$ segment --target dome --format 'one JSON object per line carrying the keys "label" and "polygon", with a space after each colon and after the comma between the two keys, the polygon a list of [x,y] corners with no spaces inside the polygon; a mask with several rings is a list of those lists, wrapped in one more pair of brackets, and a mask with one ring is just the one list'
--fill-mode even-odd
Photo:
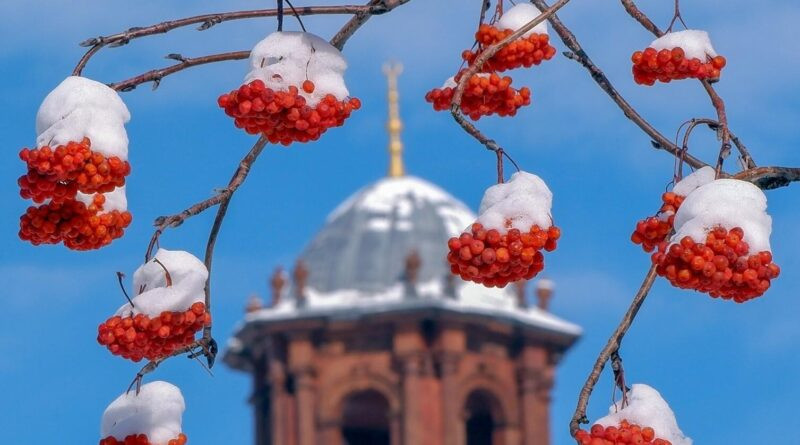
{"label": "dome", "polygon": [[475,216],[465,205],[438,187],[422,179],[407,176],[385,178],[358,191],[334,210],[328,217],[325,225],[302,253],[301,258],[313,272],[309,277],[309,287],[321,292],[332,292],[345,289],[351,289],[367,292],[380,292],[401,280],[406,257],[415,250],[422,259],[418,282],[424,282],[444,277],[449,268],[446,263],[446,244],[449,238],[458,234],[474,220]]}
{"label": "dome", "polygon": [[[383,299],[394,293],[395,298],[402,297],[405,292],[402,286],[406,260],[410,253],[417,252],[421,261],[417,277],[417,291],[421,297],[441,297],[448,293],[449,266],[446,261],[447,241],[453,236],[457,236],[475,220],[475,215],[466,205],[434,184],[413,176],[384,178],[358,191],[335,209],[328,217],[324,226],[300,256],[310,272],[307,281],[310,305],[323,305],[363,299]],[[481,286],[455,285],[451,297],[468,298],[471,287],[479,288],[491,300],[507,300],[507,304],[514,304],[511,292],[499,289],[486,289]]]}

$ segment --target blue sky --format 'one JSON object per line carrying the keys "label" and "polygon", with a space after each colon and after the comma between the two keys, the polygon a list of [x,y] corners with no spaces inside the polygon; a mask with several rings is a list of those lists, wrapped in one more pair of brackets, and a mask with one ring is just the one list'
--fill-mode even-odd
{"label": "blue sky", "polygon": [[[173,213],[205,197],[227,182],[236,164],[255,139],[237,130],[216,106],[216,97],[239,83],[246,70],[244,61],[197,68],[165,79],[155,93],[145,86],[123,96],[134,117],[128,127],[133,171],[127,191],[134,222],[124,238],[97,252],[75,253],[58,246],[34,248],[17,240],[18,217],[28,204],[17,197],[16,179],[22,172],[17,150],[34,142],[34,115],[43,96],[69,74],[83,50],[76,44],[86,38],[183,16],[218,11],[220,2],[144,0],[132,4],[118,0],[4,0],[0,40],[0,133],[7,155],[0,169],[6,187],[0,188],[0,281],[5,284],[0,340],[0,427],[7,443],[27,445],[58,436],[63,443],[90,443],[97,438],[101,412],[128,384],[139,366],[112,356],[95,342],[96,326],[122,303],[114,272],[132,272],[141,261],[155,216]],[[401,60],[407,68],[400,79],[408,171],[438,184],[474,208],[494,177],[494,157],[460,130],[447,114],[433,112],[422,95],[458,69],[460,51],[470,45],[479,2],[416,0],[390,14],[374,18],[347,45],[349,90],[365,104],[343,127],[329,131],[317,144],[267,148],[232,204],[219,239],[214,265],[215,334],[223,344],[240,318],[248,294],[265,294],[267,274],[278,264],[289,264],[320,227],[327,213],[358,188],[383,176],[386,169],[385,84],[379,67],[387,59]],[[554,444],[568,445],[567,424],[585,375],[648,269],[649,258],[627,240],[636,220],[653,212],[672,173],[672,158],[650,148],[649,140],[628,121],[576,63],[559,56],[534,70],[511,73],[516,83],[532,86],[534,103],[512,119],[482,119],[478,126],[502,144],[524,168],[545,178],[555,194],[554,215],[565,236],[556,252],[548,256],[546,273],[558,283],[552,311],[585,327],[585,336],[565,358],[559,370],[553,405]],[[798,322],[800,185],[768,192],[775,260],[784,271],[765,297],[741,306],[678,290],[659,279],[621,350],[630,381],[653,384],[671,404],[684,431],[699,444],[800,442],[800,432],[793,428],[800,370],[800,326]],[[691,26],[708,30],[718,51],[729,59],[718,89],[727,102],[731,129],[747,143],[759,165],[799,165],[798,144],[800,49],[794,37],[800,6],[792,0],[747,1],[685,2],[684,17]],[[560,14],[589,53],[637,109],[668,136],[686,119],[714,115],[700,84],[690,81],[645,88],[632,83],[629,55],[653,40],[614,2],[573,1]],[[166,362],[153,377],[178,383],[188,402],[184,425],[193,445],[251,444],[250,378],[218,366],[212,379],[193,361],[177,358]],[[190,56],[249,48],[276,25],[271,18],[226,23],[201,33],[190,28],[100,52],[84,74],[109,83],[168,63],[162,56],[175,51]],[[213,214],[201,215],[162,237],[163,245],[201,254]],[[604,375],[591,402],[590,418],[598,418],[610,404],[611,380]],[[328,38],[347,18],[330,16],[305,19],[310,30]],[[717,145],[711,135],[698,133],[693,146],[696,155],[711,160]],[[660,25],[670,22],[670,1],[647,9]],[[229,9],[267,8],[271,2],[225,1]]]}

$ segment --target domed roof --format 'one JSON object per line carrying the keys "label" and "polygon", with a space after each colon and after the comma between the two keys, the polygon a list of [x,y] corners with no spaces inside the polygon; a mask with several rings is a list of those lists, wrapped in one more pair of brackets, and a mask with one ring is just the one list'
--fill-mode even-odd
{"label": "domed roof", "polygon": [[384,178],[358,191],[335,209],[328,217],[325,225],[307,247],[300,257],[309,268],[308,287],[320,293],[330,293],[347,290],[369,293],[380,293],[402,281],[407,255],[416,251],[421,260],[417,282],[422,283],[443,280],[450,271],[446,262],[447,242],[450,237],[460,234],[476,218],[467,206],[440,188],[424,180],[410,176]]}

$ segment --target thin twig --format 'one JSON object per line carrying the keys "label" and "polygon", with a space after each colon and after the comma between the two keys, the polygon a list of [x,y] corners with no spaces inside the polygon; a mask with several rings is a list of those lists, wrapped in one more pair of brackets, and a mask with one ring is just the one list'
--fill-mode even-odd
{"label": "thin twig", "polygon": [[611,357],[613,353],[617,352],[625,335],[630,327],[654,282],[656,277],[656,266],[653,264],[648,272],[640,288],[633,298],[630,306],[623,318],[609,339],[606,345],[601,351],[586,381],[581,390],[577,405],[570,423],[570,433],[574,438],[581,424],[589,423],[586,413],[589,398],[603,370],[606,363]]}
{"label": "thin twig", "polygon": [[487,137],[477,129],[474,124],[468,122],[461,111],[461,103],[465,87],[470,78],[478,72],[485,62],[493,56],[499,51],[549,17],[553,15],[556,11],[570,1],[568,0],[560,0],[551,7],[547,8],[538,16],[502,40],[484,49],[475,60],[463,73],[454,92],[450,110],[454,119],[466,132],[472,136],[482,144],[489,150],[496,152],[502,152],[502,148],[493,140]]}
{"label": "thin twig", "polygon": [[[580,45],[575,36],[561,21],[556,14],[549,18],[550,24],[570,51],[565,53],[565,56],[579,63],[588,70],[592,78],[622,111],[626,117],[634,123],[650,137],[655,148],[664,150],[675,156],[680,156],[680,148],[659,132],[628,103],[616,89],[602,71],[590,58]],[[686,163],[694,168],[700,168],[708,164],[688,154],[685,158]],[[549,7],[543,0],[531,0],[540,10]]]}
{"label": "thin twig", "polygon": [[285,0],[286,2],[289,6],[292,11],[292,12],[299,24],[303,32],[307,32],[303,22],[298,13],[296,8],[294,6],[289,0]]}
{"label": "thin twig", "polygon": [[[700,81],[708,95],[717,113],[720,133],[721,145],[715,169],[717,177],[723,176],[722,171],[722,165],[725,159],[729,154],[731,146],[731,138],[724,101],[716,91],[708,80],[704,79]],[[646,29],[657,37],[665,35],[636,5],[633,0],[620,0],[627,13],[638,22]],[[747,169],[757,166],[748,151],[743,145],[736,144],[739,151],[743,163]],[[676,13],[680,18],[680,14],[677,11],[678,6],[676,0]]]}
{"label": "thin twig", "polygon": [[168,58],[181,61],[178,63],[164,68],[151,70],[128,79],[115,83],[109,85],[112,89],[123,92],[131,91],[141,84],[148,82],[154,82],[153,88],[154,90],[159,86],[162,79],[167,76],[191,67],[201,65],[225,61],[246,59],[250,56],[250,51],[237,51],[233,52],[214,54],[200,57],[188,58],[175,54],[171,54]]}
{"label": "thin twig", "polygon": [[330,43],[339,50],[341,50],[349,38],[372,16],[386,13],[406,3],[411,0],[370,0],[366,6],[373,9],[357,12],[337,33],[331,40]]}
{"label": "thin twig", "polygon": [[[115,34],[88,39],[81,43],[81,46],[91,46],[80,60],[73,71],[73,75],[79,76],[88,62],[98,51],[107,46],[113,47],[124,45],[135,39],[153,35],[166,33],[177,28],[188,26],[200,23],[198,30],[205,30],[226,21],[277,16],[278,9],[254,10],[216,13],[207,14],[167,21],[148,26],[131,28],[126,31]],[[380,1],[375,4],[369,4],[364,6],[356,5],[326,6],[306,6],[296,8],[296,15],[321,15],[326,14],[330,15],[347,14],[380,14],[387,11]]]}
{"label": "thin twig", "polygon": [[119,284],[120,287],[124,295],[131,306],[133,308],[135,308],[134,304],[128,294],[124,286],[123,281],[125,274],[121,272],[117,271],[119,272],[116,272]]}

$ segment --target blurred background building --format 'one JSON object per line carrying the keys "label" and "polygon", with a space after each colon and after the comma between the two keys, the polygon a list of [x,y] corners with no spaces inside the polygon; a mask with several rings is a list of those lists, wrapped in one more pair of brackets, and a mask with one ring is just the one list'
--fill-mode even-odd
{"label": "blurred background building", "polygon": [[334,210],[288,274],[278,267],[270,279],[271,303],[265,304],[256,296],[248,303],[246,316],[229,344],[223,359],[228,366],[252,374],[256,445],[549,445],[550,394],[558,361],[580,335],[580,328],[547,312],[554,285],[548,279],[537,280],[535,301],[529,305],[524,282],[502,289],[490,289],[452,277],[446,262],[447,241],[474,221],[476,217],[463,203],[435,185],[404,173],[397,84],[400,66],[385,66],[388,83],[390,158],[388,176],[356,192]]}

